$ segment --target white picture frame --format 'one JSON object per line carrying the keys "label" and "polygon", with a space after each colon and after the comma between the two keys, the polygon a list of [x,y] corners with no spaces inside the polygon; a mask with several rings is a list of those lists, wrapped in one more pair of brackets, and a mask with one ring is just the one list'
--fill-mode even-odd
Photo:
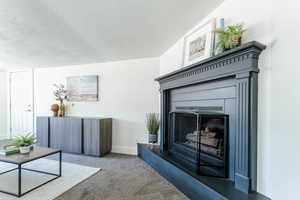
{"label": "white picture frame", "polygon": [[79,76],[67,77],[67,89],[68,93],[67,96],[67,100],[70,102],[91,102],[98,101],[99,99],[99,79],[98,75],[88,75],[86,76]]}
{"label": "white picture frame", "polygon": [[216,27],[216,19],[212,19],[203,25],[199,27],[194,31],[184,37],[183,54],[183,58],[182,65],[183,67],[191,65],[201,61],[212,56],[213,55],[214,43],[215,35],[213,31]]}

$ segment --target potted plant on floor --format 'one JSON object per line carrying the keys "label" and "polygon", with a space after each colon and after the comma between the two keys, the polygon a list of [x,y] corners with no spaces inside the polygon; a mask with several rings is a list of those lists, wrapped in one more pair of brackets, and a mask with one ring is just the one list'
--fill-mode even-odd
{"label": "potted plant on floor", "polygon": [[15,146],[19,148],[21,154],[25,154],[30,152],[30,151],[33,146],[34,143],[35,145],[36,139],[32,134],[29,134],[25,136],[20,136],[15,139]]}
{"label": "potted plant on floor", "polygon": [[159,115],[156,113],[148,113],[146,116],[146,124],[149,136],[149,143],[157,143],[157,140],[158,132],[160,124]]}

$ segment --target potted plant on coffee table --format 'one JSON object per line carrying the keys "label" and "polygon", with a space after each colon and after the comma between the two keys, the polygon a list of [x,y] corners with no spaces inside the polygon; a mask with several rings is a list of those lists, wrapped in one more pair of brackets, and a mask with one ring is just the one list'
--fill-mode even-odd
{"label": "potted plant on coffee table", "polygon": [[157,143],[158,132],[160,124],[159,115],[156,113],[148,113],[146,116],[146,124],[149,136],[149,143]]}
{"label": "potted plant on coffee table", "polygon": [[34,143],[35,145],[36,139],[32,134],[29,134],[25,136],[21,136],[17,137],[14,141],[15,141],[15,146],[19,148],[21,154],[25,154],[30,152],[30,151],[33,146]]}

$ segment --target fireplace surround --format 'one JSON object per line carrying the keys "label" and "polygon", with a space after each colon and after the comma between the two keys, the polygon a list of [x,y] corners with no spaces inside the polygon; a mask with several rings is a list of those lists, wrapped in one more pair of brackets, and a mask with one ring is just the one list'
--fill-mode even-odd
{"label": "fireplace surround", "polygon": [[146,161],[160,173],[193,199],[198,199],[202,197],[206,199],[268,199],[256,193],[257,167],[257,104],[258,82],[258,64],[259,56],[266,47],[261,43],[254,41],[204,60],[191,66],[185,67],[155,79],[160,83],[161,101],[161,124],[159,152],[151,147],[138,145],[139,156]]}
{"label": "fireplace surround", "polygon": [[226,52],[222,54],[205,60],[201,62],[160,77],[156,80],[159,82],[161,90],[161,122],[162,120],[160,146],[162,152],[170,152],[171,148],[170,144],[170,140],[173,134],[170,130],[170,122],[169,113],[179,107],[215,107],[211,111],[227,115],[229,119],[228,151],[228,178],[234,182],[236,188],[245,192],[256,191],[256,172],[257,158],[256,154],[257,144],[257,114],[258,66],[258,59],[261,52],[266,47],[258,42],[249,42],[235,49]]}

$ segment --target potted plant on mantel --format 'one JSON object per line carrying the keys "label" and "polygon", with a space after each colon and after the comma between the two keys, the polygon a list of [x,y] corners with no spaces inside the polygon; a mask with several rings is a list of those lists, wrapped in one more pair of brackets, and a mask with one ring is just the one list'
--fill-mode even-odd
{"label": "potted plant on mantel", "polygon": [[159,116],[157,113],[148,113],[146,116],[146,124],[149,136],[149,143],[157,143],[157,140],[160,123]]}
{"label": "potted plant on mantel", "polygon": [[215,29],[214,32],[215,33],[218,35],[218,40],[216,44],[216,50],[220,49],[229,50],[233,48],[237,47],[241,45],[243,33],[246,31],[243,24],[236,24],[238,25],[233,25],[229,26],[224,29],[223,28]]}
{"label": "potted plant on mantel", "polygon": [[19,148],[21,154],[25,154],[30,152],[31,148],[33,148],[33,144],[35,144],[36,140],[36,139],[33,135],[29,134],[25,136],[23,136],[17,137],[14,141],[14,145]]}

